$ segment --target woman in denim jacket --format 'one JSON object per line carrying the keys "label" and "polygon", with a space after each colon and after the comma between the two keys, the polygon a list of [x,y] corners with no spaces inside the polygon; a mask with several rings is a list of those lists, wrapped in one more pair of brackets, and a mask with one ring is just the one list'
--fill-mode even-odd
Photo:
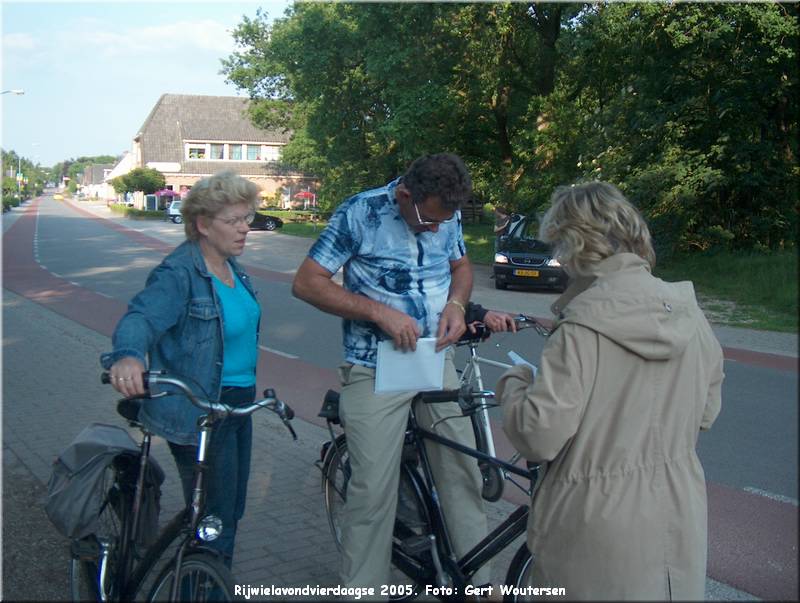
{"label": "woman in denim jacket", "polygon": [[[163,369],[195,381],[202,396],[236,406],[250,404],[255,398],[255,377],[260,308],[249,278],[233,258],[242,254],[258,200],[258,187],[232,172],[222,172],[195,184],[181,207],[187,240],[166,257],[149,275],[145,288],[132,299],[113,336],[113,352],[101,356],[102,366],[110,371],[113,386],[126,397],[145,394],[141,374],[149,364],[149,370]],[[222,519],[224,528],[220,538],[210,543],[223,554],[226,564],[231,567],[237,521],[243,516],[250,466],[252,435],[251,417],[225,419],[214,431],[209,454],[210,464],[207,486],[207,509]],[[145,401],[139,416],[142,423],[152,432],[165,438],[175,459],[187,504],[191,495],[193,465],[196,457],[197,419],[202,413],[183,394],[172,392],[168,395]]]}

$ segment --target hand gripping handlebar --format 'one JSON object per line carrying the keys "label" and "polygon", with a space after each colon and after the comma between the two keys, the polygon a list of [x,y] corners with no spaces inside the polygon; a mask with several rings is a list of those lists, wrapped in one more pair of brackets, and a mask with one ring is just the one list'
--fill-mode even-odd
{"label": "hand gripping handlebar", "polygon": [[[166,371],[147,371],[141,374],[146,389],[150,391],[153,385],[171,385],[179,389],[190,401],[193,405],[206,412],[213,413],[225,417],[229,416],[238,417],[248,416],[262,408],[266,408],[276,414],[291,433],[293,439],[297,440],[297,436],[290,422],[294,417],[294,411],[286,404],[278,399],[273,389],[265,389],[263,393],[264,398],[245,406],[234,407],[218,402],[213,402],[209,400],[197,397],[186,383],[176,376],[168,375]],[[111,384],[109,372],[102,372],[101,377],[102,384]],[[157,396],[147,396],[155,398]]]}

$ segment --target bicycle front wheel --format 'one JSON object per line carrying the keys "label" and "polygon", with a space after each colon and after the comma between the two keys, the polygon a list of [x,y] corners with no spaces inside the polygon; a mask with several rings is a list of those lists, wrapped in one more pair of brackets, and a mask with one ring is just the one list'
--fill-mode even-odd
{"label": "bicycle front wheel", "polygon": [[322,466],[324,503],[329,524],[337,549],[342,552],[341,537],[341,518],[347,494],[347,488],[350,476],[350,466],[345,435],[341,434],[336,439],[334,445],[329,448]]}
{"label": "bicycle front wheel", "polygon": [[[482,478],[482,497],[489,502],[495,502],[501,498],[504,488],[504,478],[501,468],[484,461],[478,461],[478,465],[480,469]],[[476,442],[476,448],[484,453],[488,453],[488,442],[487,427],[480,416],[473,414],[471,418]]]}
{"label": "bicycle front wheel", "polygon": [[509,592],[503,596],[504,603],[514,603],[521,601],[529,600],[530,597],[526,597],[521,594],[530,582],[530,574],[533,568],[534,560],[532,555],[528,549],[527,544],[523,543],[515,555],[510,565],[506,576],[505,585],[508,588]]}
{"label": "bicycle front wheel", "polygon": [[[177,600],[182,601],[234,601],[234,579],[230,571],[217,557],[210,553],[192,553],[185,556],[181,564]],[[147,601],[169,601],[176,570],[176,560],[173,560],[162,572],[156,581],[148,597]]]}

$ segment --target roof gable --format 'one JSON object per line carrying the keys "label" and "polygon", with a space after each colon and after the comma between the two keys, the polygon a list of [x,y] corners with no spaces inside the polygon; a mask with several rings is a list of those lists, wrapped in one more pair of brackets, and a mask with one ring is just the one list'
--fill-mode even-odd
{"label": "roof gable", "polygon": [[238,97],[163,94],[146,119],[138,136],[141,146],[143,163],[154,162],[183,162],[183,143],[188,140],[195,141],[245,142],[285,144],[289,139],[290,133],[279,129],[263,130],[252,124],[246,111],[249,104],[249,99]]}

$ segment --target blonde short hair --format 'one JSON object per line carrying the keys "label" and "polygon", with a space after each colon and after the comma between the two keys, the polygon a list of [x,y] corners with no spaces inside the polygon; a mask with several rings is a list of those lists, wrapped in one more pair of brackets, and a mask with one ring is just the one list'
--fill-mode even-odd
{"label": "blonde short hair", "polygon": [[541,221],[539,238],[553,246],[555,255],[562,263],[569,274],[576,276],[590,274],[593,265],[616,253],[629,252],[637,254],[654,267],[656,260],[648,227],[641,214],[614,185],[598,180],[589,183],[558,187],[551,197],[551,206]]}
{"label": "blonde short hair", "polygon": [[197,219],[201,216],[213,218],[225,207],[244,203],[250,205],[254,211],[258,205],[258,200],[259,189],[255,184],[232,171],[228,170],[200,180],[194,184],[182,204],[181,209],[187,239],[195,241],[199,238],[200,234],[197,228]]}

